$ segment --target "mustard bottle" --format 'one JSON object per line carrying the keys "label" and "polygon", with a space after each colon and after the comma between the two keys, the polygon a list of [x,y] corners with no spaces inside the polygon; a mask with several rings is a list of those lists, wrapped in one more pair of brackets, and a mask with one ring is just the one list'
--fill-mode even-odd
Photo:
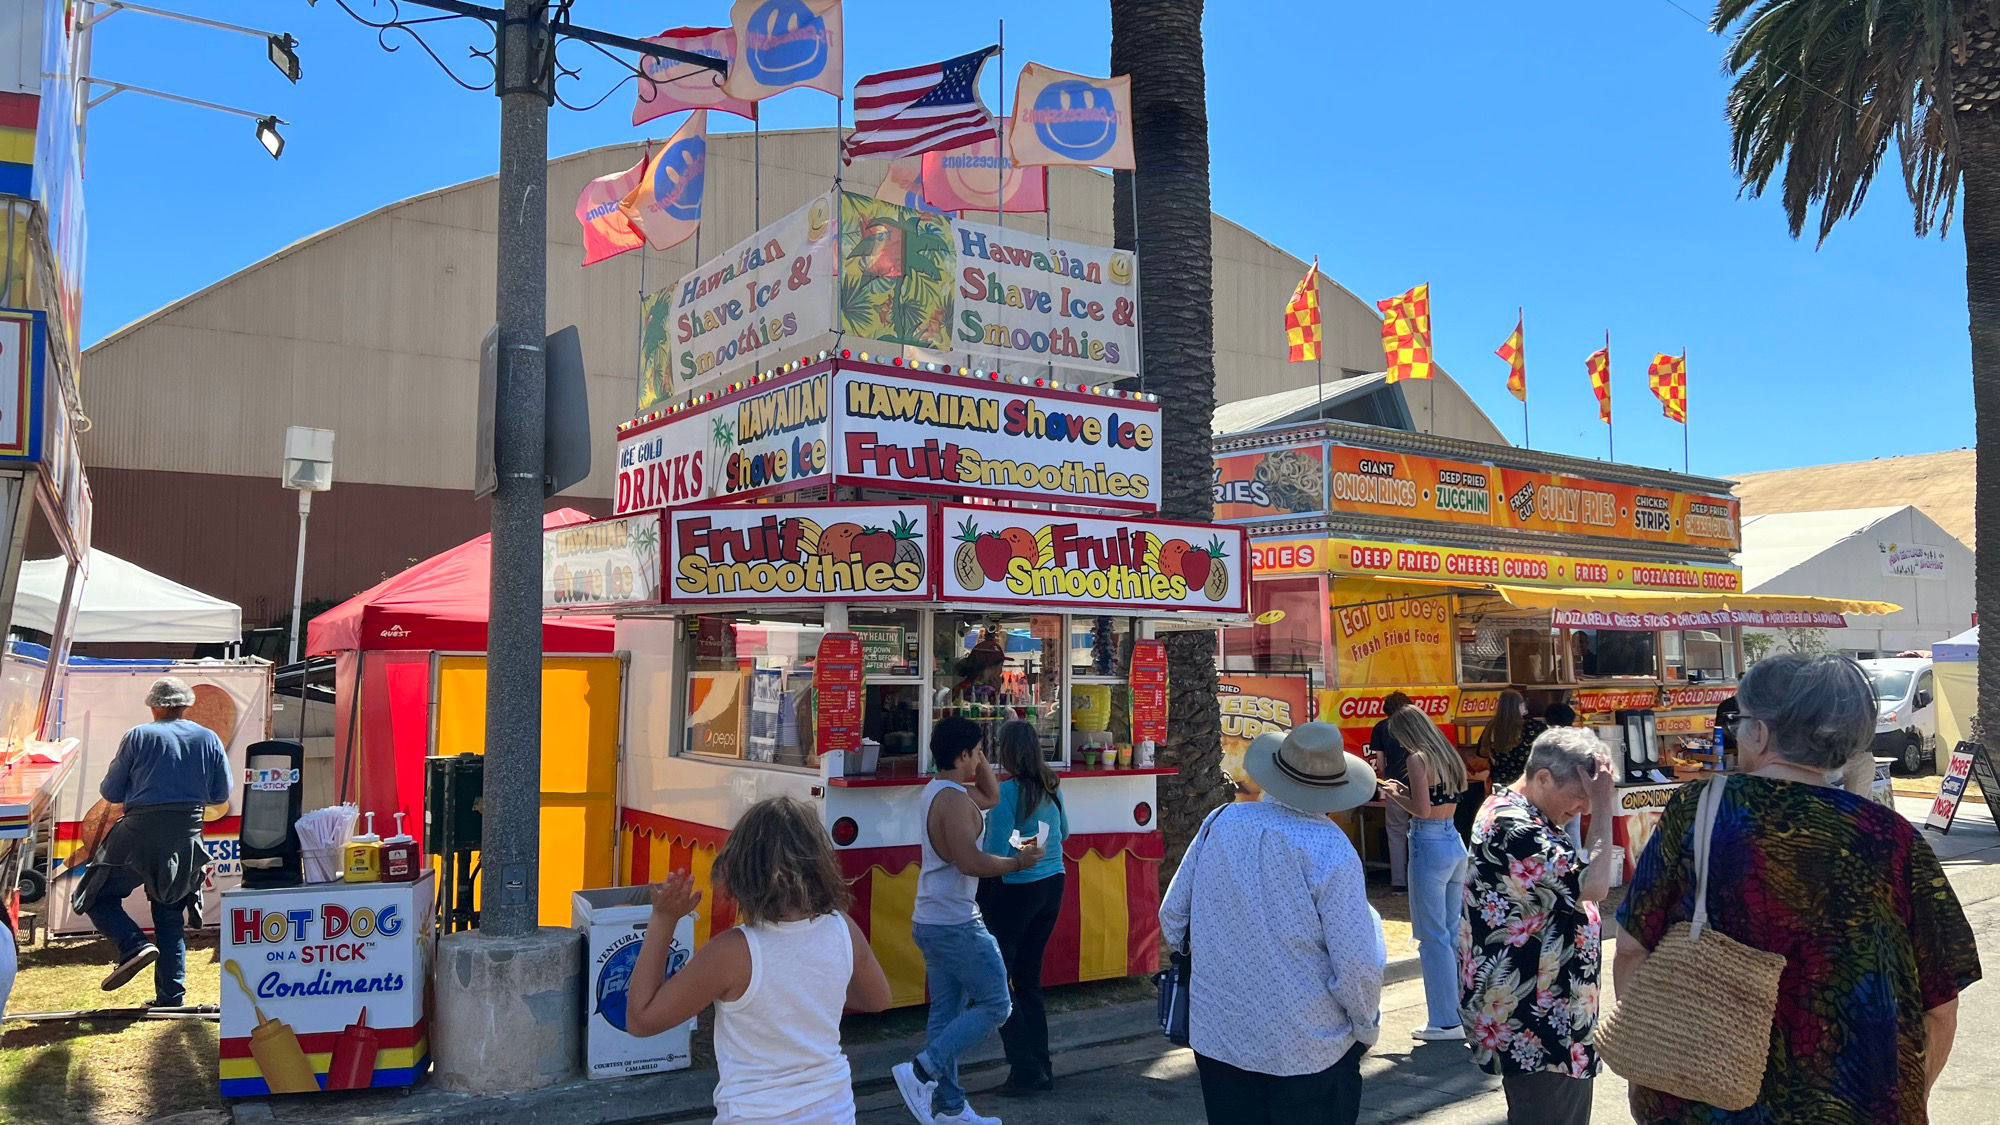
{"label": "mustard bottle", "polygon": [[373,811],[366,814],[367,828],[365,832],[352,838],[346,846],[343,879],[347,882],[379,882],[381,878],[382,843],[380,837],[373,832]]}

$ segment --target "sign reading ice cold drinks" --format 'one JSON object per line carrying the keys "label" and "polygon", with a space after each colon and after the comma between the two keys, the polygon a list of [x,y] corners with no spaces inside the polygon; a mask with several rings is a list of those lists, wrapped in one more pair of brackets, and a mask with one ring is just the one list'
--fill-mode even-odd
{"label": "sign reading ice cold drinks", "polygon": [[616,514],[681,506],[712,499],[747,499],[795,490],[826,476],[829,466],[829,373],[820,371],[779,379],[721,401],[625,431],[619,438],[614,509]]}
{"label": "sign reading ice cold drinks", "polygon": [[1150,512],[1158,509],[1161,456],[1158,404],[967,378],[843,365],[833,384],[834,439],[831,459],[836,482],[908,491],[1039,501]]}

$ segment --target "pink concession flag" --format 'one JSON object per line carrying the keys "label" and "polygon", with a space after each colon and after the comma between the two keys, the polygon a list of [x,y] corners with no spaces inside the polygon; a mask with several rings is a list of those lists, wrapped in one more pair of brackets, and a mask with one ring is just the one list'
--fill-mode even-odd
{"label": "pink concession flag", "polygon": [[[724,74],[692,64],[654,58],[642,59],[643,76],[639,80],[632,121],[635,126],[673,112],[698,109],[713,109],[753,119],[757,117],[756,102],[729,96],[724,90]],[[736,36],[732,27],[715,28],[683,28],[667,30],[645,42],[692,52],[716,56],[734,65],[737,59]]]}
{"label": "pink concession flag", "polygon": [[625,171],[589,181],[579,196],[576,207],[576,216],[583,229],[585,254],[582,264],[587,266],[640,247],[645,239],[634,228],[619,204],[639,183],[648,164],[644,157],[638,164]]}

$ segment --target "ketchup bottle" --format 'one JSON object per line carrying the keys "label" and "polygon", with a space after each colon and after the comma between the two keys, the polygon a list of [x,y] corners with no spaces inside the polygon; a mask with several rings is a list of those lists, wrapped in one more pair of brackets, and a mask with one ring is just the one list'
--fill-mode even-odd
{"label": "ketchup bottle", "polygon": [[367,1009],[363,1007],[355,1022],[346,1026],[335,1041],[325,1082],[325,1090],[367,1089],[371,1086],[379,1047],[376,1032],[366,1024]]}

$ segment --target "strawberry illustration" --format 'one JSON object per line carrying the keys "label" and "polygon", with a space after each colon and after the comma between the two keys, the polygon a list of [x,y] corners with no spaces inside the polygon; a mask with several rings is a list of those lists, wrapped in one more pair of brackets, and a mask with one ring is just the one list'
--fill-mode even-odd
{"label": "strawberry illustration", "polygon": [[1006,576],[1008,566],[1015,556],[1012,546],[1004,536],[998,533],[988,533],[979,537],[975,545],[978,563],[987,580],[999,581]]}
{"label": "strawberry illustration", "polygon": [[853,539],[853,547],[863,565],[894,562],[898,548],[897,541],[891,533],[879,527],[868,527]]}
{"label": "strawberry illustration", "polygon": [[1191,589],[1199,589],[1205,585],[1214,558],[1205,550],[1195,549],[1187,552],[1181,559],[1181,574]]}

